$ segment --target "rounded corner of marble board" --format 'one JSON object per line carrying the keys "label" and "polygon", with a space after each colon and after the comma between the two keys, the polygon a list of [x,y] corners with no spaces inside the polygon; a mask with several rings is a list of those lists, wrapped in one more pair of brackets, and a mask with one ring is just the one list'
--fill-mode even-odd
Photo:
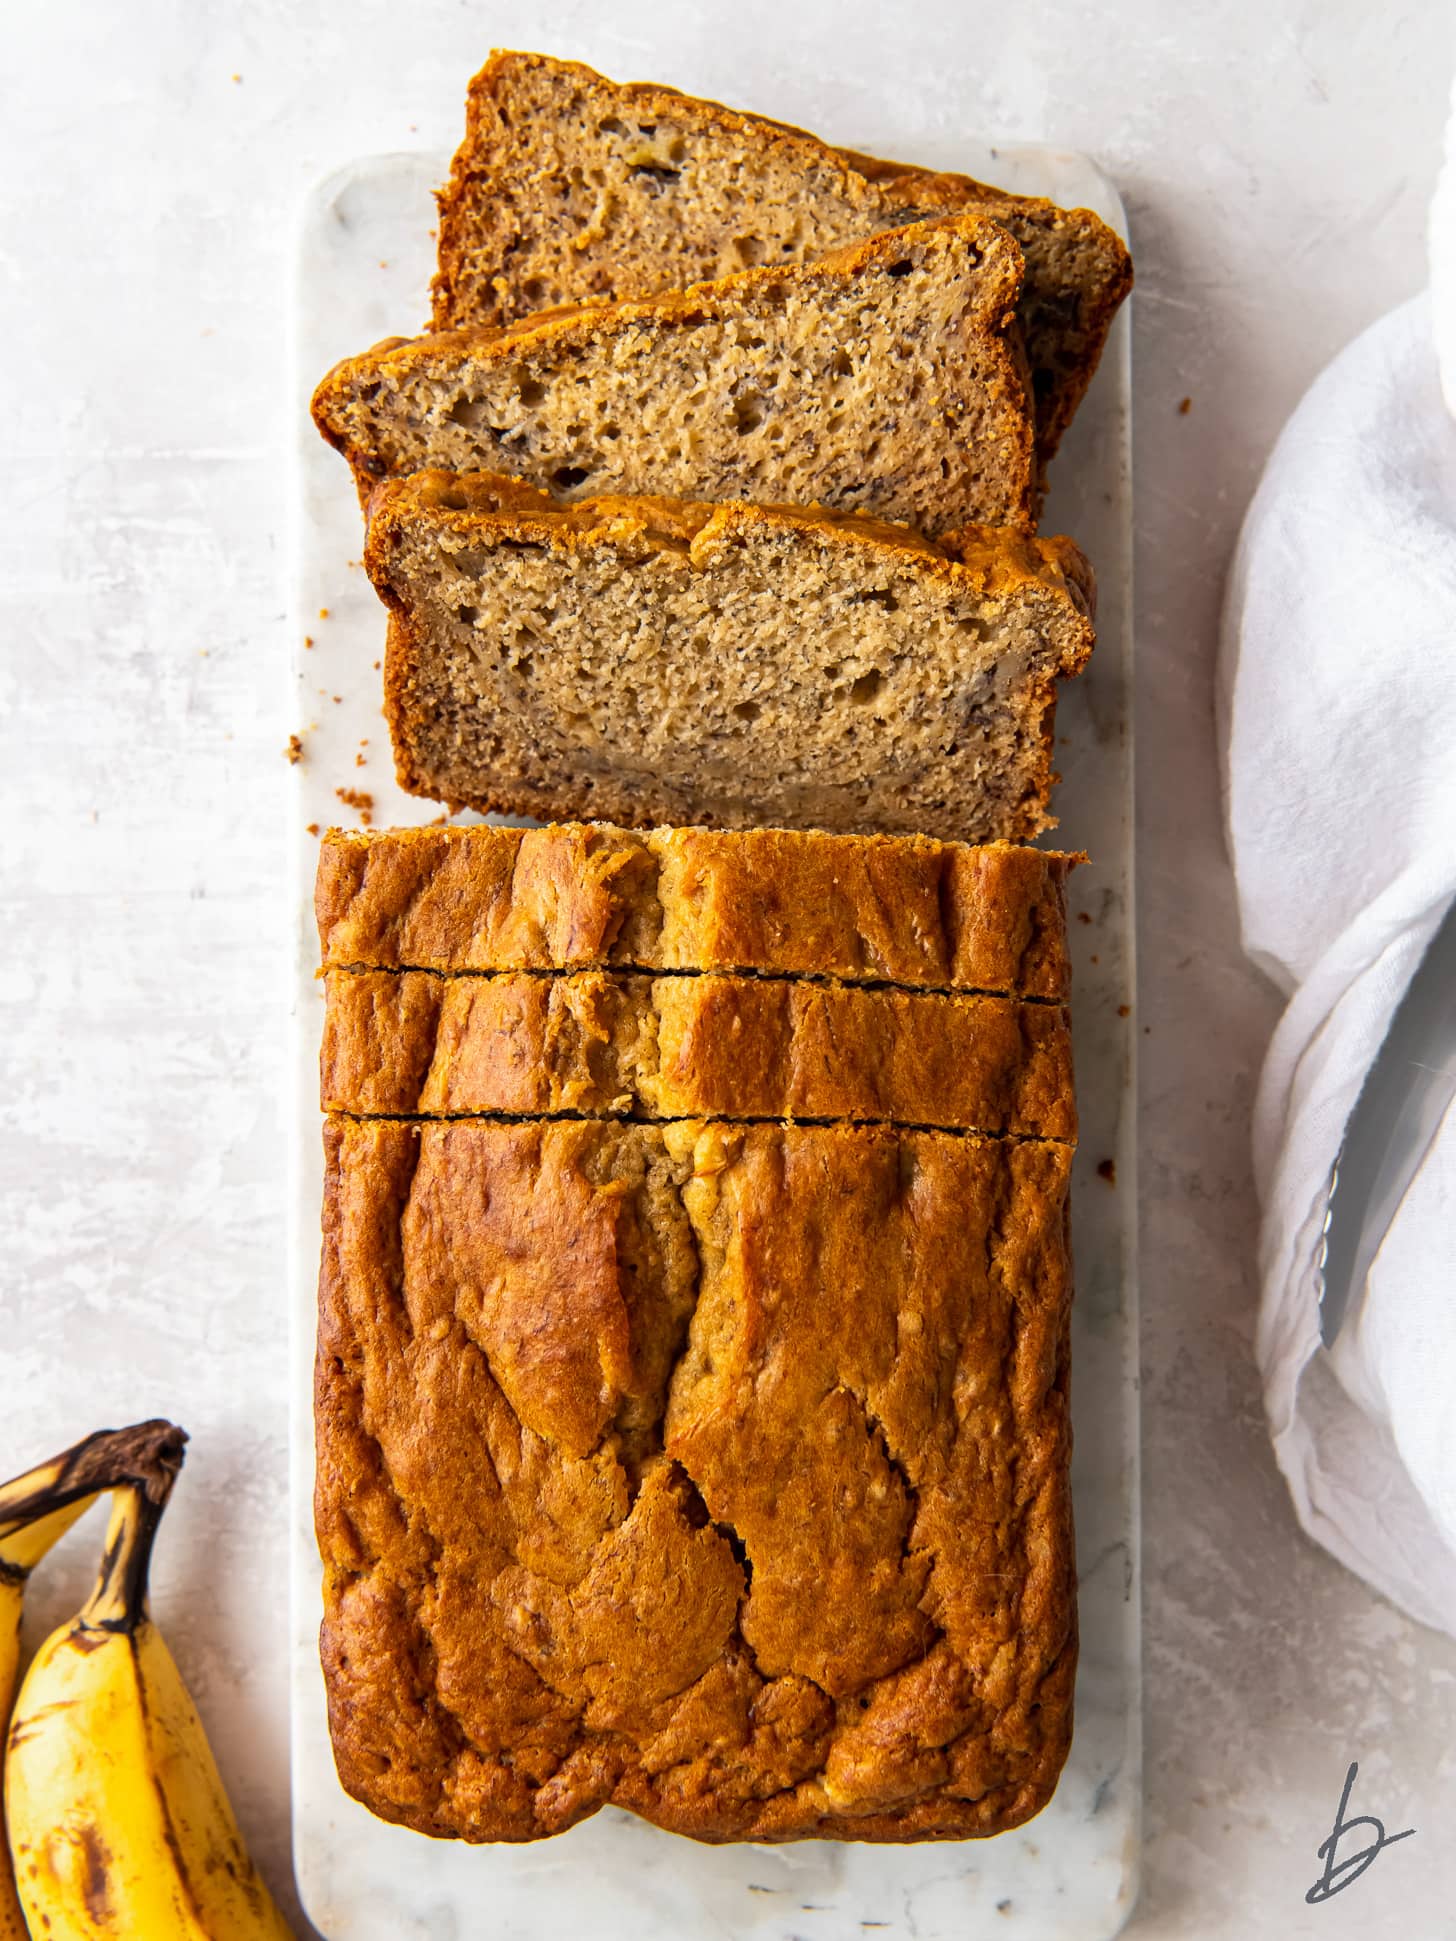
{"label": "rounded corner of marble board", "polygon": [[450,158],[434,150],[402,149],[357,156],[334,165],[308,182],[297,201],[295,229],[305,244],[317,243],[319,232],[331,236],[341,228],[351,232],[363,218],[372,218],[382,193],[396,199],[402,188],[416,182],[431,192],[447,179]]}

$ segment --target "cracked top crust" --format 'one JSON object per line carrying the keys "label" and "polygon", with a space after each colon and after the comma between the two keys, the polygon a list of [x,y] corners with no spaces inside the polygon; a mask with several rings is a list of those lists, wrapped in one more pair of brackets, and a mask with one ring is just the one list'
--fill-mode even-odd
{"label": "cracked top crust", "polygon": [[376,1813],[426,1833],[521,1841],[561,1830],[610,1802],[702,1840],[965,1838],[1022,1822],[1049,1798],[1068,1745],[1076,1633],[1068,1477],[1066,1147],[876,1127],[329,1121],[317,1387],[319,1539],[325,1562],[324,1654],[334,1746],[343,1783]]}
{"label": "cracked top crust", "polygon": [[325,833],[320,852],[315,907],[325,967],[458,970],[552,970],[615,966],[662,970],[737,970],[1065,999],[1068,988],[1064,880],[1077,857],[1006,844],[975,846],[920,837],[857,836],[765,829],[746,831],[664,828],[640,832],[580,822],[530,830],[488,826]]}
{"label": "cracked top crust", "polygon": [[336,970],[327,973],[325,1020],[320,1064],[322,1109],[358,1115],[619,1114],[635,1118],[850,1119],[1075,1140],[1076,1128],[1069,1023],[1062,1006],[989,996],[860,988],[801,979],[592,971],[551,976]]}

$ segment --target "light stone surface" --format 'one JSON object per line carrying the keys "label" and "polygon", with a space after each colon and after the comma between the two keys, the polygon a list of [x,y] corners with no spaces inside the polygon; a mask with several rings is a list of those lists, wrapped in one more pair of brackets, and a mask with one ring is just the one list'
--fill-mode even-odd
{"label": "light stone surface", "polygon": [[[493,42],[535,44],[741,101],[869,149],[948,159],[966,127],[1089,151],[1124,193],[1140,275],[1133,315],[1137,542],[1145,1642],[1147,1822],[1140,1938],[1451,1934],[1454,1646],[1407,1622],[1299,1536],[1268,1450],[1249,1353],[1255,1204],[1247,1157],[1248,1099],[1276,1005],[1240,957],[1219,823],[1210,680],[1223,572],[1261,458],[1310,377],[1352,334],[1423,283],[1423,225],[1452,59],[1448,10],[1434,0],[1390,10],[1339,0],[1130,0],[1100,11],[1058,0],[1027,9],[686,3],[659,14],[562,0],[544,17],[494,5],[133,0],[126,9],[80,0],[74,8],[19,9],[9,25],[0,255],[7,516],[0,528],[4,840],[0,848],[0,1146],[12,1468],[104,1422],[170,1412],[194,1431],[195,1453],[161,1541],[154,1605],[192,1682],[255,1852],[287,1895],[285,1152],[289,777],[280,750],[297,722],[287,675],[288,255],[298,199],[325,170],[357,154],[453,141],[464,80]],[[1333,1903],[1305,1906],[1349,1759],[1362,1762],[1353,1807],[1418,1830]],[[30,1635],[75,1608],[100,1541],[84,1524],[35,1587]]]}
{"label": "light stone surface", "polygon": [[[1142,1798],[1137,1553],[1136,1129],[1130,1096],[1136,1027],[1128,913],[1131,860],[1129,371],[1127,319],[1118,318],[1097,378],[1062,453],[1046,512],[1047,530],[1075,532],[1098,567],[1098,646],[1087,671],[1062,693],[1057,722],[1059,839],[1093,859],[1074,873],[1069,896],[1080,1145],[1071,1194],[1077,1290],[1072,1321],[1073,1497],[1077,1539],[1080,1647],[1073,1746],[1052,1802],[1031,1824],[986,1843],[698,1845],[609,1808],[545,1846],[435,1847],[406,1830],[386,1828],[342,1794],[332,1760],[319,1659],[320,1567],[313,1525],[312,1395],[322,1177],[318,1107],[319,943],[311,906],[318,849],[309,829],[341,819],[336,787],[379,734],[381,606],[358,566],[360,512],[347,470],[307,423],[303,402],[342,348],[373,341],[425,310],[432,259],[430,194],[448,159],[396,154],[362,159],[325,178],[302,212],[294,309],[298,389],[296,638],[292,658],[305,756],[295,769],[296,1018],[292,1276],[293,1494],[292,1548],[294,1868],[304,1906],[322,1929],[351,1941],[453,1941],[500,1932],[528,1941],[580,1933],[673,1941],[711,1925],[763,1941],[818,1941],[870,1926],[883,1941],[954,1941],[992,1917],[1010,1941],[1105,1941],[1121,1927],[1137,1891]],[[1036,146],[1000,147],[996,159],[965,136],[953,159],[964,169],[1123,222],[1116,192],[1085,158]],[[431,822],[439,809],[370,772],[376,826]],[[1097,1171],[1111,1160],[1115,1189]]]}

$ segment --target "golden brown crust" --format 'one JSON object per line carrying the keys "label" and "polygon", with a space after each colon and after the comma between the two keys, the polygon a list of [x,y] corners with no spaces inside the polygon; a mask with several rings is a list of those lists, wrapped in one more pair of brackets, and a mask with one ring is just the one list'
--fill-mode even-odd
{"label": "golden brown crust", "polygon": [[[541,114],[532,115],[528,132],[514,127],[509,102],[513,85],[547,82],[578,99],[578,112],[562,125],[568,135],[578,134],[581,102],[615,103],[623,117],[684,124],[740,156],[746,172],[770,162],[819,191],[825,203],[841,209],[845,234],[897,225],[912,217],[978,210],[1006,224],[1024,249],[1028,267],[1021,307],[1036,396],[1038,450],[1043,464],[1051,458],[1094,373],[1113,318],[1132,285],[1132,261],[1120,238],[1088,209],[1064,210],[1044,199],[1016,196],[970,178],[833,148],[801,129],[650,83],[616,84],[579,63],[524,52],[496,51],[470,84],[465,134],[440,197],[439,263],[434,285],[434,328],[507,321],[540,305],[518,263],[526,220],[501,186],[533,179],[512,160],[520,141],[544,140]],[[557,252],[550,265],[560,286],[588,301],[635,295],[644,285],[614,262],[605,236],[595,250],[590,226]],[[692,213],[680,218],[692,243]]]}
{"label": "golden brown crust", "polygon": [[1020,251],[1002,224],[971,210],[961,210],[920,222],[905,223],[827,252],[810,263],[792,263],[743,270],[731,276],[610,304],[570,303],[519,317],[504,325],[473,324],[412,339],[387,338],[378,348],[389,354],[424,356],[423,346],[453,342],[483,351],[504,339],[502,354],[519,355],[532,341],[549,341],[577,351],[638,325],[685,323],[710,318],[735,319],[759,290],[777,294],[783,287],[803,287],[826,281],[849,281],[867,271],[893,269],[904,255],[907,244],[928,230],[948,232],[964,240],[981,287],[980,311],[988,329],[1004,332],[1014,329],[1024,269]]}
{"label": "golden brown crust", "polygon": [[[498,374],[515,392],[569,370],[580,383],[586,359],[595,352],[640,361],[651,344],[670,345],[675,336],[706,324],[738,326],[819,292],[827,297],[900,273],[906,259],[948,244],[974,275],[962,330],[984,366],[984,397],[972,398],[968,380],[959,396],[948,377],[941,380],[934,412],[947,452],[959,453],[974,405],[988,406],[994,428],[982,428],[975,464],[966,464],[945,486],[944,503],[953,507],[958,490],[993,509],[998,522],[1033,531],[1039,490],[1027,374],[1016,309],[1023,275],[1022,251],[1005,227],[970,210],[880,233],[806,262],[751,269],[690,287],[608,305],[566,304],[500,325],[474,325],[409,339],[390,338],[334,367],[317,386],[310,406],[316,427],[351,465],[363,504],[379,479],[428,467],[434,462],[418,411],[406,413],[410,430],[403,439],[378,416],[375,400],[414,385],[457,389],[467,403]],[[861,467],[857,490],[866,489]]]}
{"label": "golden brown crust", "polygon": [[325,1562],[324,1659],[335,1753],[344,1786],[385,1819],[468,1840],[537,1838],[615,1802],[700,1840],[976,1838],[1022,1822],[1049,1798],[1068,1745],[1076,1648],[1066,1406],[1068,1148],[881,1129],[331,1121],[328,1130],[317,1388],[319,1539]]}
{"label": "golden brown crust", "polygon": [[849,987],[794,979],[608,972],[443,976],[433,972],[329,971],[320,1073],[323,1110],[358,1115],[618,1114],[640,1119],[688,1118],[875,1121],[1072,1141],[1076,1136],[1070,1034],[1063,1007],[1004,998]]}
{"label": "golden brown crust", "polygon": [[[908,526],[828,507],[689,501],[658,495],[601,494],[565,504],[526,482],[493,472],[457,473],[428,469],[373,485],[366,506],[368,525],[364,562],[378,590],[389,592],[392,541],[411,516],[425,513],[466,537],[482,532],[577,552],[602,536],[655,551],[686,552],[696,563],[708,560],[722,539],[753,530],[799,532],[861,549],[870,557],[903,561],[975,596],[1005,598],[1026,585],[1073,591],[1084,613],[1096,605],[1092,564],[1071,537],[1028,534],[1011,528],[967,525],[931,540]],[[1091,651],[1090,632],[1079,667]]]}
{"label": "golden brown crust", "polygon": [[315,903],[325,966],[441,970],[557,970],[615,966],[659,970],[758,971],[1065,1000],[1068,988],[1064,879],[1076,858],[1012,845],[971,846],[923,838],[840,836],[772,829],[732,832],[687,828],[635,832],[600,824],[566,824],[538,830],[479,827],[326,833],[320,851]]}

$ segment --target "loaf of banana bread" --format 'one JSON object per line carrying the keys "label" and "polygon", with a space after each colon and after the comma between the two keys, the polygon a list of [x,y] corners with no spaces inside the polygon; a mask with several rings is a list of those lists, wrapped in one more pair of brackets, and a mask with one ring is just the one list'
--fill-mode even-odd
{"label": "loaf of banana bread", "polygon": [[392,616],[384,688],[399,780],[407,790],[462,806],[549,818],[587,814],[620,821],[914,831],[975,841],[1030,839],[1048,825],[1057,683],[1083,667],[1093,646],[1091,568],[1070,539],[1030,538],[1003,528],[966,528],[935,543],[872,519],[791,508],[605,496],[562,508],[543,492],[497,475],[426,472],[382,484],[371,500],[364,564]]}
{"label": "loaf of banana bread", "polygon": [[1033,526],[1037,488],[1034,430],[1017,308],[1022,255],[1010,233],[985,216],[967,213],[890,231],[812,263],[753,270],[685,291],[609,307],[566,307],[501,329],[484,327],[382,344],[335,367],[314,393],[313,413],[320,432],[348,458],[363,498],[380,478],[427,469],[505,472],[568,500],[590,494],[619,493],[828,506],[912,525],[931,535],[971,524]]}
{"label": "loaf of banana bread", "polygon": [[1121,240],[1093,213],[1007,193],[979,182],[834,149],[802,131],[649,83],[616,84],[581,64],[530,53],[496,52],[470,85],[466,132],[440,201],[439,268],[434,287],[434,328],[507,324],[547,305],[625,298],[723,276],[751,265],[797,262],[910,221],[971,208],[992,217],[1014,234],[1027,261],[1021,312],[1034,389],[1038,446],[1043,462],[1052,455],[1095,370],[1112,320],[1132,281],[1131,261]]}
{"label": "loaf of banana bread", "polygon": [[558,1832],[610,1802],[699,1840],[910,1840],[982,1837],[1021,1823],[1049,1799],[1069,1745],[1077,1637],[1069,1486],[1067,1197],[1076,1127],[1065,1013],[1064,856],[909,839],[573,825],[528,831],[479,827],[326,838],[317,890],[327,996],[322,1070],[326,1167],[316,1386],[318,1536],[325,1569],[322,1652],[335,1757],[344,1786],[380,1816],[440,1836],[520,1842]]}
{"label": "loaf of banana bread", "polygon": [[1069,1744],[1077,1635],[1068,1469],[1068,1145],[879,1127],[329,1120],[317,1380],[317,1523],[325,1570],[322,1650],[335,1755],[344,1786],[380,1816],[435,1835],[520,1842],[562,1830],[611,1802],[699,1840],[952,1839],[988,1835],[1026,1820],[1049,1799]]}

